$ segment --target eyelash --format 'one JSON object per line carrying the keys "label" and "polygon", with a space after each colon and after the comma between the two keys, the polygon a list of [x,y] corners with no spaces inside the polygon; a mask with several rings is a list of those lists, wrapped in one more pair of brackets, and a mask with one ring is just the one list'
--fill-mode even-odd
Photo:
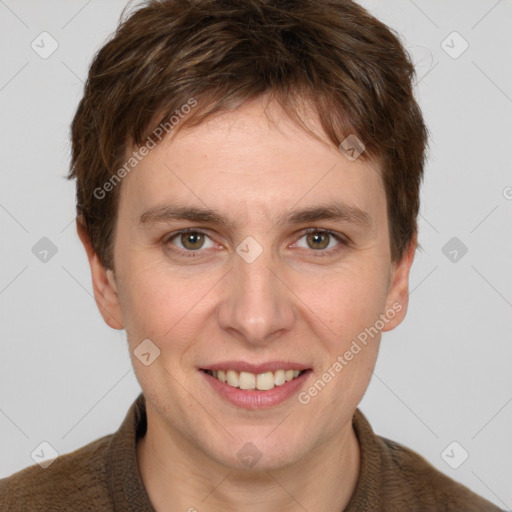
{"label": "eyelash", "polygon": [[[300,232],[297,242],[305,236],[311,233],[317,233],[332,236],[341,244],[335,248],[332,248],[328,250],[309,250],[315,254],[315,257],[324,257],[327,255],[331,255],[341,250],[348,245],[348,241],[342,236],[332,231],[318,228],[308,228]],[[183,234],[190,233],[196,233],[204,235],[210,238],[207,232],[197,228],[187,228],[169,235],[165,240],[165,245],[171,247],[171,251],[185,257],[198,257],[197,253],[204,252],[199,249],[195,251],[185,251],[177,248],[170,243],[174,239]]]}

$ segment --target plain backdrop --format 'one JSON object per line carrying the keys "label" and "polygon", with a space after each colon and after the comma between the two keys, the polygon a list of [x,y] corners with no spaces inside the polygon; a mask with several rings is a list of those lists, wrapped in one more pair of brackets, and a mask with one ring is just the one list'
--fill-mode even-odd
{"label": "plain backdrop", "polygon": [[[412,448],[443,472],[505,509],[512,508],[512,342],[512,179],[510,150],[512,131],[512,62],[510,58],[512,3],[507,0],[391,0],[361,2],[380,19],[399,32],[417,67],[416,93],[432,136],[422,195],[419,238],[421,246],[412,269],[410,307],[407,318],[397,330],[384,334],[375,374],[361,407],[377,433]],[[0,329],[0,478],[34,463],[31,454],[45,440],[63,455],[117,429],[140,389],[131,367],[124,331],[113,331],[103,323],[93,299],[89,267],[74,227],[75,184],[64,179],[69,163],[69,126],[78,103],[91,59],[117,24],[125,0],[0,0]],[[37,245],[44,236],[55,246],[45,263],[37,257]],[[467,451],[468,458],[454,470],[446,461],[457,466]]]}

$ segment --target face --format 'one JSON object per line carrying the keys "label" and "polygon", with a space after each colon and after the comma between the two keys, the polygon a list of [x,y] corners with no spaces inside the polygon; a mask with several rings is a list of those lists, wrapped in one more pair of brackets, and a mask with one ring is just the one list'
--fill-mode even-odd
{"label": "face", "polygon": [[[391,329],[403,319],[407,304],[407,283],[413,248],[397,264],[391,261],[385,190],[377,169],[359,159],[351,161],[337,148],[311,136],[286,117],[274,103],[264,113],[263,101],[253,101],[236,110],[213,118],[196,127],[181,130],[152,150],[122,182],[114,248],[115,273],[104,270],[81,232],[91,263],[96,300],[108,325],[126,329],[133,366],[147,402],[149,422],[209,460],[233,468],[244,468],[244,450],[262,454],[257,467],[271,469],[300,461],[350,427],[352,415],[367,388],[377,356],[381,331]],[[287,381],[291,374],[281,370],[301,370],[299,376]],[[143,351],[149,365],[143,364],[135,354]]]}

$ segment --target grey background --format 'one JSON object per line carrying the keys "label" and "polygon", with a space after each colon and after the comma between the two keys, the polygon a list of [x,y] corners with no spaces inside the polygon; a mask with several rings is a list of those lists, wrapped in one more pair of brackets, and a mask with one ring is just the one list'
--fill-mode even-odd
{"label": "grey background", "polygon": [[[361,406],[377,433],[415,449],[440,470],[503,508],[512,508],[512,377],[511,373],[512,253],[512,182],[510,146],[512,131],[512,62],[510,55],[511,0],[449,1],[362,1],[377,17],[399,31],[418,68],[417,95],[433,137],[422,196],[419,251],[412,269],[410,310],[404,324],[384,335],[376,372]],[[94,303],[87,259],[74,229],[74,183],[64,180],[69,160],[68,131],[93,54],[115,28],[125,1],[74,0],[60,1],[0,0],[0,173],[0,327],[0,478],[34,463],[30,454],[45,440],[62,455],[116,430],[140,389],[132,371],[124,332],[111,330],[103,322]],[[458,469],[452,469],[440,455],[451,442],[457,441],[470,455]],[[49,32],[59,45],[53,54],[44,60],[30,46],[43,30]],[[31,250],[43,236],[50,239],[58,251],[42,263]],[[457,31],[470,47],[456,59],[462,40],[451,32]],[[461,452],[457,447],[449,460],[457,462]],[[451,237],[457,237],[456,245],[443,249]],[[460,241],[469,249],[462,257]]]}

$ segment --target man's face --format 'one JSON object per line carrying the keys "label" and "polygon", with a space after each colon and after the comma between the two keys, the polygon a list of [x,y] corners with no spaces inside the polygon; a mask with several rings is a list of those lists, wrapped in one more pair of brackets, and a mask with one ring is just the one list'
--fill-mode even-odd
{"label": "man's face", "polygon": [[[360,159],[350,161],[338,149],[312,137],[287,118],[274,103],[268,108],[276,127],[264,113],[262,101],[257,101],[183,131],[153,149],[122,182],[114,248],[115,280],[110,273],[102,311],[109,325],[111,316],[120,318],[127,333],[133,367],[147,401],[148,421],[211,460],[232,467],[245,467],[237,452],[247,443],[252,443],[262,455],[258,468],[277,468],[302,459],[350,427],[352,415],[367,388],[377,356],[380,339],[374,328],[389,330],[402,320],[406,310],[407,278],[412,256],[395,265],[391,261],[385,190],[377,170]],[[214,367],[226,370],[240,363],[274,363],[273,371],[289,363],[308,372],[269,391],[238,391],[203,371]],[[168,215],[166,208],[176,206],[215,211],[229,221],[179,219]],[[342,214],[339,218],[296,218],[292,223],[288,217],[303,210],[337,205]],[[160,350],[160,355],[146,367],[133,352],[147,338]],[[366,331],[366,345],[358,340],[359,352],[352,343]],[[271,385],[275,374],[260,381]],[[177,233],[184,229],[192,229],[187,235]],[[318,381],[316,393],[310,389]],[[353,358],[343,356],[352,350]]]}

